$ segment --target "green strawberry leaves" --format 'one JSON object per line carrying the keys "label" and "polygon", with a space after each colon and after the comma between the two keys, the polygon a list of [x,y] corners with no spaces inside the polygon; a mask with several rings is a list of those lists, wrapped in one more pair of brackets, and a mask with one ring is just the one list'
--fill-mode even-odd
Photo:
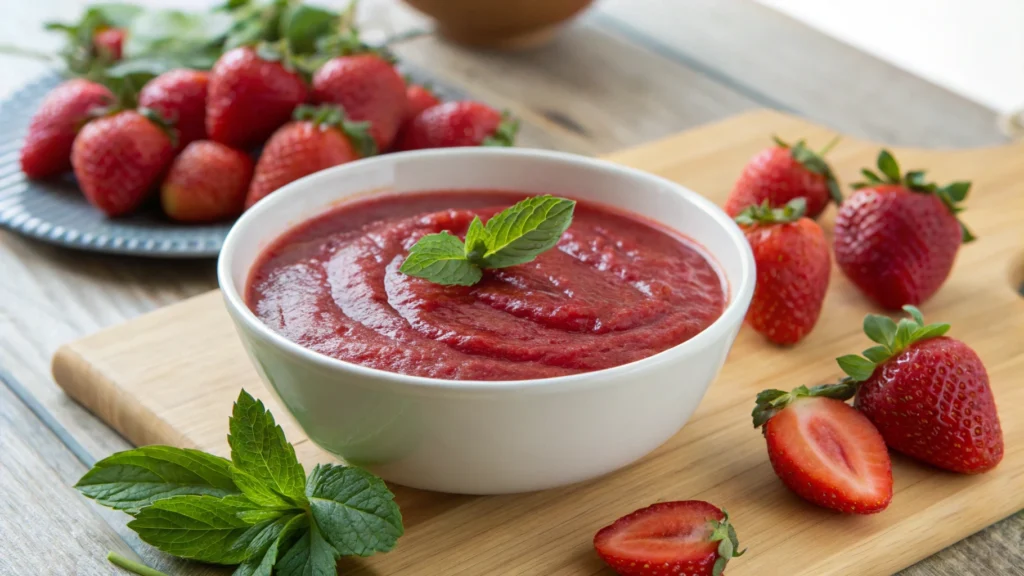
{"label": "green strawberry leaves", "polygon": [[811,172],[825,176],[830,198],[838,205],[843,202],[842,192],[830,165],[825,161],[824,157],[842,138],[838,136],[832,140],[821,150],[816,152],[808,147],[803,139],[792,145],[773,135],[772,139],[779,147],[790,150],[791,157]]}
{"label": "green strawberry leaves", "polygon": [[926,324],[920,310],[913,306],[908,305],[903,307],[910,317],[901,319],[898,323],[886,316],[870,314],[866,315],[863,324],[864,333],[877,345],[862,351],[863,356],[847,355],[837,358],[837,362],[842,370],[854,381],[861,382],[868,380],[872,375],[876,367],[902,352],[913,343],[942,336],[948,332],[950,325],[946,323]]}
{"label": "green strawberry leaves", "polygon": [[794,222],[803,217],[806,211],[806,199],[802,197],[791,199],[783,208],[772,208],[767,199],[760,205],[750,205],[734,218],[738,224],[748,226],[759,224],[768,225]]}
{"label": "green strawberry leaves", "polygon": [[468,228],[465,242],[446,231],[436,234],[425,235],[413,245],[408,256],[400,268],[401,273],[425,279],[438,284],[470,286],[480,281],[484,269],[502,268],[529,262],[542,253],[554,247],[571,223],[575,205],[575,201],[544,195],[526,199],[495,215],[485,224],[476,216]]}
{"label": "green strawberry leaves", "polygon": [[718,557],[714,563],[712,572],[713,576],[721,576],[723,573],[729,561],[733,558],[742,556],[746,551],[746,549],[739,551],[739,544],[737,534],[734,527],[730,522],[728,511],[722,510],[724,518],[720,521],[714,520],[710,521],[710,525],[712,532],[708,541],[715,542],[719,542],[717,550]]}
{"label": "green strawberry leaves", "polygon": [[518,120],[512,116],[510,112],[506,110],[502,114],[502,119],[498,127],[493,134],[485,138],[481,145],[495,147],[510,147],[514,145],[520,124]]}
{"label": "green strawberry leaves", "polygon": [[[896,159],[888,150],[882,149],[879,153],[876,161],[878,172],[867,169],[860,170],[864,180],[850,185],[856,190],[884,185],[896,185],[903,186],[913,192],[936,195],[950,211],[955,216],[965,210],[961,204],[966,198],[972,183],[965,181],[959,181],[943,186],[927,181],[924,171],[918,170],[909,171],[903,175]],[[961,228],[961,239],[963,243],[973,242],[976,238],[963,222],[956,218]]]}
{"label": "green strawberry leaves", "polygon": [[849,379],[845,378],[836,384],[823,384],[811,387],[803,386],[798,387],[789,392],[775,389],[764,390],[757,395],[754,408],[751,414],[754,428],[761,428],[774,416],[795,400],[802,397],[825,397],[844,401],[853,397],[857,390],[857,384]]}
{"label": "green strawberry leaves", "polygon": [[399,508],[383,480],[360,468],[329,464],[317,466],[308,478],[281,430],[263,404],[242,390],[235,404],[229,424],[231,461],[194,450],[155,445],[122,452],[102,460],[75,485],[84,494],[102,504],[131,513],[136,517],[127,525],[144,541],[167,553],[192,560],[238,566],[233,576],[309,575],[334,576],[336,559],[344,555],[366,556],[391,550],[404,531]]}
{"label": "green strawberry leaves", "polygon": [[377,144],[370,133],[371,123],[363,121],[359,122],[348,120],[343,109],[336,105],[324,104],[317,106],[304,104],[297,106],[293,113],[293,119],[299,121],[307,121],[324,128],[330,127],[340,130],[350,141],[361,157],[375,156],[378,152]]}

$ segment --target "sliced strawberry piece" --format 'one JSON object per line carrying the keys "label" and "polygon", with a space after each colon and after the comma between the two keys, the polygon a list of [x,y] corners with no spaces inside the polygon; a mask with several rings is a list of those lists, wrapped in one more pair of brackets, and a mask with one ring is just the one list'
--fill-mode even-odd
{"label": "sliced strawberry piece", "polygon": [[728,514],[711,504],[701,501],[675,501],[658,503],[625,516],[599,531],[594,537],[594,546],[599,556],[621,576],[648,576],[686,574],[696,576],[720,576],[730,558],[741,556],[735,530],[729,522]]}
{"label": "sliced strawberry piece", "polygon": [[808,388],[803,386],[788,393],[778,390],[767,390],[758,395],[758,402],[753,413],[755,427],[763,426],[771,463],[776,473],[787,487],[809,502],[845,513],[871,514],[885,509],[891,501],[893,488],[890,458],[884,440],[873,424],[862,414],[844,402],[854,394],[856,385],[848,380],[836,385],[825,385]]}

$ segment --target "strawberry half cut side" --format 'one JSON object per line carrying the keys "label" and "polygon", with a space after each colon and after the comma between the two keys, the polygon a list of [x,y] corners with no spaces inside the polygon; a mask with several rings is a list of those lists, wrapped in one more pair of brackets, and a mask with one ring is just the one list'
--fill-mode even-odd
{"label": "strawberry half cut side", "polygon": [[735,530],[730,523],[728,514],[711,504],[701,501],[675,501],[657,503],[623,517],[598,532],[594,539],[594,546],[600,557],[621,576],[667,576],[676,574],[720,576],[730,559],[742,555]]}
{"label": "strawberry half cut side", "polygon": [[773,469],[785,485],[802,498],[817,505],[846,513],[871,514],[885,509],[891,501],[893,486],[890,456],[881,434],[865,416],[843,401],[855,393],[857,385],[848,379],[839,384],[797,388],[789,393],[778,390],[767,390],[759,394],[753,414],[755,428],[762,425]]}

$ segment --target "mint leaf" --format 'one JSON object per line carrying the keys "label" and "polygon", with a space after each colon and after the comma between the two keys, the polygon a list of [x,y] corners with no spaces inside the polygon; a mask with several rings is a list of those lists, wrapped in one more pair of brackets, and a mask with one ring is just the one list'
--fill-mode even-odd
{"label": "mint leaf", "polygon": [[337,576],[337,567],[338,553],[323,537],[316,523],[311,523],[308,530],[301,537],[285,554],[276,565],[277,576]]}
{"label": "mint leaf", "polygon": [[471,222],[466,234],[465,247],[465,255],[467,259],[474,262],[479,261],[488,250],[488,242],[489,238],[486,230],[478,215]]}
{"label": "mint leaf", "polygon": [[502,268],[532,261],[539,254],[555,246],[571,222],[576,202],[569,200],[545,195],[526,199],[492,217],[486,224],[488,252],[482,257],[482,268]]}
{"label": "mint leaf", "polygon": [[228,460],[190,449],[182,449],[165,446],[147,446],[114,454],[98,462],[74,486],[86,496],[105,506],[135,514],[142,508],[158,500],[188,494],[197,495],[222,496],[237,494],[239,490],[232,480]]}
{"label": "mint leaf", "polygon": [[249,500],[262,507],[276,509],[283,509],[294,508],[294,505],[286,501],[268,486],[255,477],[232,465],[231,470],[232,478],[238,488]]}
{"label": "mint leaf", "polygon": [[287,514],[296,509],[264,509],[244,510],[237,513],[238,518],[250,524],[258,524],[267,521],[271,521]]}
{"label": "mint leaf", "polygon": [[280,34],[288,43],[291,53],[307,53],[315,51],[317,39],[332,32],[339,21],[339,15],[323,8],[304,4],[295,3],[288,6],[281,18],[280,25]]}
{"label": "mint leaf", "polygon": [[309,478],[307,493],[313,518],[326,540],[343,556],[352,555],[367,556],[377,552],[390,551],[403,533],[401,514],[392,494],[381,479],[360,468],[326,464],[317,466]]}
{"label": "mint leaf", "polygon": [[[238,564],[247,558],[247,547],[239,544],[244,541],[252,525],[238,517],[238,512],[247,509],[243,498],[217,498],[209,496],[186,495],[160,500],[140,510],[135,519],[128,523],[128,527],[137,532],[142,540],[167,553],[183,558],[219,564]],[[256,508],[251,503],[249,509]]]}
{"label": "mint leaf", "polygon": [[306,515],[302,513],[282,518],[262,531],[257,539],[253,541],[248,548],[250,554],[249,559],[243,563],[233,572],[232,576],[271,576],[275,565],[281,553],[292,545],[308,529],[308,520]]}
{"label": "mint leaf", "polygon": [[228,440],[231,447],[231,459],[235,466],[292,503],[301,506],[305,501],[303,489],[305,482],[305,473],[295,454],[294,449],[286,440],[283,431],[261,402],[242,390],[236,402],[230,419]]}
{"label": "mint leaf", "polygon": [[412,276],[426,279],[437,284],[471,286],[482,278],[481,268],[465,259],[465,247],[459,238],[444,231],[439,234],[432,234],[424,236],[412,247],[408,256],[400,268],[400,272]]}

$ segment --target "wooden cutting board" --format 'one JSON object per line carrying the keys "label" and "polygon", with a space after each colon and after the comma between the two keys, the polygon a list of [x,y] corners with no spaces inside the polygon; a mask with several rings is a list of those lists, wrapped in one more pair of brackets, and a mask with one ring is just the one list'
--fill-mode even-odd
{"label": "wooden cutting board", "polygon": [[[895,150],[904,167],[927,168],[939,182],[968,178],[975,182],[963,218],[980,239],[962,249],[951,279],[923,309],[926,319],[953,323],[951,335],[965,340],[979,353],[989,370],[1005,433],[1006,453],[1001,466],[986,475],[967,477],[937,471],[894,456],[895,497],[885,513],[864,517],[842,516],[807,504],[790,494],[772,473],[761,434],[750,426],[754,394],[766,387],[788,388],[836,380],[840,373],[833,358],[868,347],[860,322],[873,307],[835,269],[822,318],[811,336],[794,348],[774,348],[745,327],[722,373],[687,426],[644,460],[607,477],[561,489],[501,497],[464,497],[394,487],[408,528],[395,551],[366,560],[343,560],[339,566],[344,574],[523,575],[609,574],[591,550],[594,531],[625,513],[660,500],[705,499],[729,509],[749,554],[730,563],[729,576],[774,574],[794,576],[881,575],[897,571],[1024,507],[1024,302],[1014,291],[1024,277],[1024,146],[969,151]],[[307,467],[332,458],[311,443],[263,387],[240,346],[218,293],[214,292],[158,311],[60,348],[53,361],[54,379],[71,395],[136,444],[159,443],[198,448],[227,456],[226,432],[231,404],[243,386],[270,405]],[[827,130],[775,112],[758,111],[611,156],[612,160],[663,175],[721,202],[744,163],[775,133],[790,141],[804,136],[817,148],[834,136]],[[879,146],[847,138],[830,155],[842,183],[854,181],[861,166],[872,165]],[[834,208],[822,220],[829,235]]]}

